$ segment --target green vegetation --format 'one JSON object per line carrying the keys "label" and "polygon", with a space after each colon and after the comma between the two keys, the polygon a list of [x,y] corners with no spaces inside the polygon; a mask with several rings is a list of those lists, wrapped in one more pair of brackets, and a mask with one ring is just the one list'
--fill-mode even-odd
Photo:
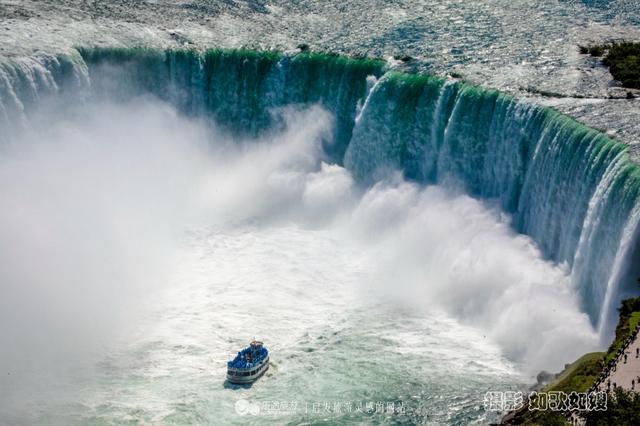
{"label": "green vegetation", "polygon": [[624,342],[631,334],[640,321],[640,297],[624,300],[621,306],[619,309],[620,315],[618,324],[616,328],[615,338],[608,350],[605,359],[605,363],[607,363],[614,358],[617,352],[622,346]]}
{"label": "green vegetation", "polygon": [[[559,374],[553,382],[543,388],[541,392],[546,392],[561,391],[567,393],[574,391],[579,392],[585,392],[588,390],[602,370],[603,360],[605,353],[601,352],[595,352],[584,355],[574,362],[566,366],[564,370]],[[566,425],[566,421],[562,413],[550,411],[530,411],[525,407],[516,414],[511,424],[532,425]]]}
{"label": "green vegetation", "polygon": [[518,411],[512,419],[505,424],[511,425],[517,425],[532,426],[536,425],[549,426],[566,426],[567,424],[566,420],[562,413],[548,410],[542,411],[530,411],[526,406]]}
{"label": "green vegetation", "polygon": [[579,46],[580,53],[585,54],[589,54],[595,57],[601,57],[606,53],[603,59],[603,64],[609,67],[610,72],[615,79],[621,82],[624,87],[640,89],[640,43],[626,42],[615,42],[610,44],[583,46]]}
{"label": "green vegetation", "polygon": [[602,370],[605,353],[601,352],[594,352],[584,355],[572,364],[568,365],[558,377],[550,384],[543,389],[544,392],[561,391],[568,393],[573,391],[580,392],[587,392]]}
{"label": "green vegetation", "polygon": [[631,316],[632,314],[640,312],[640,297],[635,297],[637,298],[632,298],[624,300],[619,310],[621,318],[625,318]]}
{"label": "green vegetation", "polygon": [[[584,355],[574,362],[565,366],[564,370],[557,376],[554,381],[543,388],[542,392],[561,391],[567,393],[588,391],[599,375],[606,364],[615,357],[616,353],[630,335],[640,321],[640,297],[624,300],[619,309],[619,319],[614,339],[607,352],[595,352]],[[587,425],[640,425],[640,394],[618,390],[614,399],[610,398],[607,412],[588,412],[587,417]],[[564,425],[568,424],[561,413],[550,411],[530,411],[525,407],[514,415],[508,424],[521,425]]]}
{"label": "green vegetation", "polygon": [[580,53],[583,54],[589,54],[592,56],[597,57],[601,57],[604,53],[607,47],[607,45],[591,45],[589,46],[579,46]]}
{"label": "green vegetation", "polygon": [[408,55],[394,55],[394,59],[397,60],[399,60],[406,63],[414,60],[414,58]]}
{"label": "green vegetation", "polygon": [[617,388],[613,396],[607,400],[607,411],[593,411],[585,413],[586,426],[607,426],[611,425],[624,426],[640,425],[640,394],[632,391],[626,391],[621,388]]}
{"label": "green vegetation", "polygon": [[611,45],[603,61],[604,64],[608,66],[613,77],[622,82],[623,86],[627,87],[640,89],[640,43],[622,42],[624,43],[615,43]]}

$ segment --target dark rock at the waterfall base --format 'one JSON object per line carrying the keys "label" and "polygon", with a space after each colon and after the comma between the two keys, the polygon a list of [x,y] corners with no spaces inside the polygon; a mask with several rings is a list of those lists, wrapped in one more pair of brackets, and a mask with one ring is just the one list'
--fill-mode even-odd
{"label": "dark rock at the waterfall base", "polygon": [[541,371],[536,377],[537,383],[532,387],[536,389],[534,390],[541,389],[547,384],[554,380],[557,376],[558,375],[547,371]]}

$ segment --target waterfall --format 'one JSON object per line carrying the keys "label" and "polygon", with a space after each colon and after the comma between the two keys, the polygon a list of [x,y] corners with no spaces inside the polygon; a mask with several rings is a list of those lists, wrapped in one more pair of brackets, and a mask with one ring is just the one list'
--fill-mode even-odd
{"label": "waterfall", "polygon": [[130,49],[79,49],[73,53],[0,63],[0,142],[10,142],[9,133],[27,124],[29,112],[45,98],[63,95],[81,99],[106,93],[119,99],[150,94],[171,103],[187,115],[209,117],[222,127],[241,135],[253,136],[283,124],[275,110],[284,106],[319,104],[335,115],[334,134],[323,143],[327,160],[345,165],[360,182],[371,183],[388,170],[401,170],[406,178],[423,184],[451,182],[478,198],[494,201],[512,217],[512,229],[532,237],[548,260],[567,266],[584,311],[588,313],[594,325],[603,328],[619,301],[618,289],[624,287],[633,247],[637,246],[640,187],[640,173],[624,145],[549,108],[469,84],[426,75],[387,70],[382,60],[349,58],[331,54],[305,52],[296,54],[242,50],[159,50],[138,48]]}

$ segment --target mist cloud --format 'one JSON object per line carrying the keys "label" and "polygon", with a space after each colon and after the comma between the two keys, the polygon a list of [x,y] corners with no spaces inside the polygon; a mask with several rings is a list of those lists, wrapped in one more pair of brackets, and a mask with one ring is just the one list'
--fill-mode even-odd
{"label": "mist cloud", "polygon": [[596,339],[585,314],[580,312],[564,268],[546,262],[530,239],[510,231],[507,216],[453,189],[435,186],[423,188],[392,174],[369,189],[358,186],[346,169],[322,162],[321,141],[331,134],[332,116],[320,107],[280,110],[286,130],[254,140],[236,139],[203,121],[185,118],[165,104],[146,98],[127,103],[97,102],[63,111],[44,110],[0,157],[0,341],[4,349],[0,354],[0,398],[8,407],[25,397],[16,388],[34,389],[34,383],[47,388],[44,376],[63,377],[83,363],[90,365],[110,346],[110,340],[130,329],[149,306],[154,294],[168,285],[180,285],[171,279],[184,231],[197,226],[231,227],[249,220],[263,227],[292,225],[330,230],[344,244],[354,244],[377,265],[362,284],[362,295],[417,309],[441,310],[462,323],[478,328],[502,347],[506,355],[532,369],[560,367],[566,361],[595,346]]}

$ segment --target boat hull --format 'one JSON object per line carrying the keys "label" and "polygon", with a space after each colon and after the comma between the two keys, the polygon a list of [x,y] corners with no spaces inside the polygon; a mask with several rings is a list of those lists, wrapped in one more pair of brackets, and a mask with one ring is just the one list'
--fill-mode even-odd
{"label": "boat hull", "polygon": [[269,356],[258,366],[252,370],[245,371],[237,369],[228,369],[226,378],[228,382],[235,384],[247,384],[255,382],[258,379],[268,370],[269,366]]}

